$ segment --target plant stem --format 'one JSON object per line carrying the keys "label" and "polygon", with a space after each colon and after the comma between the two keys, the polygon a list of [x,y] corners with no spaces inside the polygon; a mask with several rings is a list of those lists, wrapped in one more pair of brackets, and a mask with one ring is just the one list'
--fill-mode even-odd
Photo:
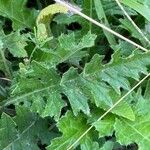
{"label": "plant stem", "polygon": [[31,54],[30,53],[29,62],[31,62],[31,60],[35,51],[36,51],[37,47],[38,46],[35,46]]}

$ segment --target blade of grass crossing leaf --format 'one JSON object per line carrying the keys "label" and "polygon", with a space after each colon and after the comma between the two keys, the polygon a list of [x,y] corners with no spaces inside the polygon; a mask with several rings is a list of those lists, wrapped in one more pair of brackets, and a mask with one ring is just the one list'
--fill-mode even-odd
{"label": "blade of grass crossing leaf", "polygon": [[[150,73],[149,73],[141,80],[129,91],[122,97],[109,109],[102,115],[100,116],[96,122],[101,120],[102,119],[111,111],[119,104],[120,104],[120,101],[121,103],[124,99],[125,98],[133,91],[144,81],[150,76]],[[71,150],[85,135],[94,127],[94,124],[92,125],[78,138],[72,145],[68,146],[67,150]]]}
{"label": "blade of grass crossing leaf", "polygon": [[59,0],[54,0],[65,6],[69,8],[68,9],[74,12],[87,20],[100,27],[111,33],[125,41],[126,41],[131,44],[144,51],[148,51],[149,50],[140,45],[134,42],[118,33],[114,31],[102,24],[93,19],[86,15],[81,12],[77,9],[71,5],[63,1]]}
{"label": "blade of grass crossing leaf", "polygon": [[16,142],[21,139],[23,135],[29,131],[34,125],[37,121],[39,119],[35,120],[22,132],[18,137],[19,138],[17,138],[13,141],[10,143],[9,142],[9,146],[8,144],[3,150],[7,150]]}
{"label": "blade of grass crossing leaf", "polygon": [[[104,22],[105,25],[110,28],[110,26],[104,11],[103,6],[101,2],[101,0],[94,0],[95,7],[97,15],[99,20],[103,20],[101,21]],[[107,31],[103,29],[104,34],[106,35],[107,39],[111,46],[112,45],[116,45],[116,41],[113,35]]]}
{"label": "blade of grass crossing leaf", "polygon": [[148,44],[150,44],[150,41],[149,40],[144,34],[141,30],[135,23],[128,14],[119,1],[120,0],[115,0],[118,5],[128,19],[136,29],[138,31]]}
{"label": "blade of grass crossing leaf", "polygon": [[149,11],[150,13],[150,8],[143,5],[141,0],[141,4],[139,1],[135,0],[121,0],[120,2],[133,9],[139,13],[143,16],[149,21],[150,21],[150,14]]}

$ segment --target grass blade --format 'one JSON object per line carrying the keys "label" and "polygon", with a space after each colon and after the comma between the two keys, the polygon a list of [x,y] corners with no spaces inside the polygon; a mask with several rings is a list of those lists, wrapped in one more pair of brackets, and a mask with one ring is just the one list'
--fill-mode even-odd
{"label": "grass blade", "polygon": [[[106,16],[102,5],[101,0],[95,0],[94,2],[97,15],[99,20],[105,20],[103,21],[105,25],[109,28],[110,28],[110,26]],[[116,45],[116,41],[114,36],[110,33],[103,29],[103,31],[105,35],[106,36],[108,41],[110,44],[111,45]]]}
{"label": "grass blade", "polygon": [[[122,97],[109,109],[102,115],[100,116],[96,122],[101,120],[102,119],[112,110],[119,104],[125,99],[123,98],[125,98],[133,91],[143,82],[150,76],[150,73],[149,73],[141,80],[129,91]],[[69,146],[67,150],[71,150],[85,135],[94,127],[94,124],[92,125],[78,138],[73,144]]]}
{"label": "grass blade", "polygon": [[135,23],[128,14],[119,1],[120,0],[115,0],[118,5],[128,19],[136,29],[138,31],[148,44],[150,44],[150,41],[148,39],[141,30]]}

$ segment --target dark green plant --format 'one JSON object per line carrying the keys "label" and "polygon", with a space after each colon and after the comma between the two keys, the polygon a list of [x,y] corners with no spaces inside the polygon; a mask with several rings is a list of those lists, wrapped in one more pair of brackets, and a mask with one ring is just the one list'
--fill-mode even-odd
{"label": "dark green plant", "polygon": [[[38,150],[42,149],[53,150],[65,150],[69,149],[94,150],[132,149],[146,150],[150,150],[150,96],[149,92],[150,88],[149,76],[150,56],[150,51],[144,52],[125,41],[120,40],[110,33],[85,20],[76,14],[72,14],[65,9],[61,10],[62,6],[58,9],[58,5],[52,4],[53,2],[45,0],[43,1],[37,0],[32,3],[26,0],[0,0],[0,116],[0,150],[6,150],[10,149],[17,150]],[[71,2],[81,7],[83,13],[100,22],[115,31],[121,34],[148,49],[149,45],[147,43],[129,20],[125,16],[114,0],[82,0],[75,0]],[[149,17],[150,6],[148,1],[134,0],[121,0],[122,4],[128,14],[141,29],[148,39],[150,15]],[[35,20],[43,7],[50,5],[48,10],[41,15],[40,20]],[[59,15],[58,11],[64,13]],[[121,102],[116,105],[119,100]]]}

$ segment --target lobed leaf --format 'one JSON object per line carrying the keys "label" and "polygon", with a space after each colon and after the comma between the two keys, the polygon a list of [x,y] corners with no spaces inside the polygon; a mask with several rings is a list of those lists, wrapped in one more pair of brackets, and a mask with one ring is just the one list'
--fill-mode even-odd
{"label": "lobed leaf", "polygon": [[[87,126],[86,121],[82,115],[79,115],[77,118],[73,116],[74,115],[70,112],[67,112],[67,114],[59,120],[58,124],[57,125],[59,129],[63,134],[61,137],[55,138],[56,139],[52,140],[51,145],[47,147],[47,150],[63,150],[67,149],[70,145],[74,143],[79,136],[88,128],[88,124]],[[86,138],[88,141],[88,135],[86,135],[80,142],[80,143],[84,143],[84,145],[86,141],[87,143]],[[76,146],[75,144],[74,149]]]}
{"label": "lobed leaf", "polygon": [[25,46],[27,46],[27,42],[26,42],[27,40],[25,36],[25,35],[22,34],[22,36],[19,31],[13,32],[7,35],[6,36],[2,30],[0,33],[0,38],[3,43],[3,49],[9,48],[8,49],[13,56],[16,57],[27,57],[27,53],[25,49]]}
{"label": "lobed leaf", "polygon": [[120,94],[120,88],[122,88],[128,90],[130,89],[130,85],[128,79],[128,78],[132,78],[136,80],[139,80],[139,73],[142,73],[147,74],[147,70],[146,66],[148,66],[150,62],[149,58],[150,53],[148,52],[142,54],[138,53],[137,54],[133,54],[126,58],[121,58],[119,52],[115,52],[115,53],[112,58],[111,62],[105,65],[100,65],[101,58],[100,56],[96,54],[93,58],[90,63],[86,65],[83,74],[83,76],[88,78],[89,80],[93,80],[93,78],[97,78],[101,81],[105,81],[106,82],[116,90],[116,92]]}
{"label": "lobed leaf", "polygon": [[17,107],[17,116],[16,116],[13,118],[4,113],[2,115],[0,122],[0,149],[22,149],[26,150],[26,149],[30,150],[34,149],[35,150],[39,150],[39,148],[37,144],[37,140],[41,140],[44,145],[44,143],[46,144],[48,140],[49,138],[50,140],[50,135],[48,131],[47,125],[47,121],[45,120],[40,119],[36,114],[32,114],[29,110],[24,107]]}
{"label": "lobed leaf", "polygon": [[13,23],[13,28],[14,30],[18,30],[26,28],[30,28],[33,29],[33,27],[35,24],[35,19],[37,15],[37,13],[33,8],[32,10],[27,8],[26,5],[27,0],[0,0],[0,16],[1,16],[11,19]]}
{"label": "lobed leaf", "polygon": [[149,123],[150,125],[149,105],[149,101],[145,99],[142,98],[142,95],[139,99],[138,97],[138,101],[135,108],[135,112],[136,116],[135,117],[135,121],[131,121],[121,118],[116,118],[115,125],[114,123],[115,133],[116,137],[118,142],[123,145],[128,145],[132,143],[136,143],[138,145],[139,149],[140,150],[148,150],[150,146],[150,128]]}
{"label": "lobed leaf", "polygon": [[[30,104],[31,110],[32,110],[39,113],[42,117],[45,117],[50,115],[52,117],[54,116],[56,120],[58,119],[61,111],[61,108],[64,107],[64,103],[61,98],[60,91],[61,91],[59,85],[60,77],[59,77],[54,69],[49,69],[44,67],[38,63],[37,62],[33,62],[32,64],[32,68],[26,72],[25,77],[24,74],[20,77],[19,77],[17,82],[14,86],[14,90],[12,91],[13,97],[10,102],[17,103],[19,104],[22,100],[23,101],[31,103],[32,101],[32,104]],[[53,106],[53,110],[52,108]],[[49,109],[50,107],[50,111]]]}

